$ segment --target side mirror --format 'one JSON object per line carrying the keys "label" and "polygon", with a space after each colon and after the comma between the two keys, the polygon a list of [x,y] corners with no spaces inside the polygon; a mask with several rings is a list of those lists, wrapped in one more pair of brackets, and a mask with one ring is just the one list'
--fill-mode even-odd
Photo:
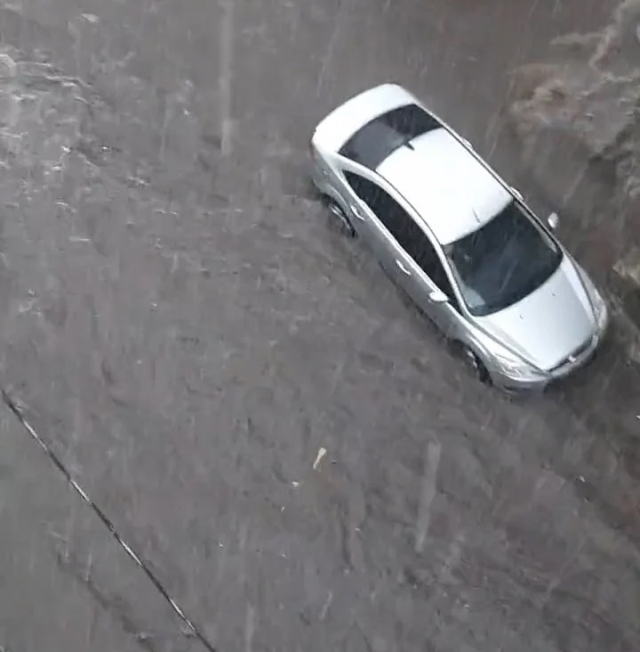
{"label": "side mirror", "polygon": [[449,300],[448,296],[443,292],[438,289],[430,292],[429,297],[430,302],[434,304],[443,304],[448,302]]}
{"label": "side mirror", "polygon": [[557,228],[559,221],[559,216],[556,212],[552,212],[549,216],[547,220],[548,225],[550,229],[555,230]]}

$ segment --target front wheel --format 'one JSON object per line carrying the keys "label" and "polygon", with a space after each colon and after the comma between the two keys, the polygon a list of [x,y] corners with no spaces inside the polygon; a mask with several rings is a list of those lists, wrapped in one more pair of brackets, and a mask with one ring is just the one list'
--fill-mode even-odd
{"label": "front wheel", "polygon": [[459,350],[465,363],[472,373],[474,377],[484,384],[491,385],[491,377],[485,365],[479,356],[469,347],[463,344],[458,344]]}

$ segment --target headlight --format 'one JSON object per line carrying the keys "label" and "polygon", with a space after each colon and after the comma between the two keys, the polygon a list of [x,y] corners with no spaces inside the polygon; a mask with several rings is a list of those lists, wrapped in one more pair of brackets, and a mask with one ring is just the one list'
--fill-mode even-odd
{"label": "headlight", "polygon": [[543,379],[547,376],[543,372],[533,367],[523,360],[516,356],[505,351],[498,354],[494,354],[494,359],[499,370],[508,377],[519,380],[528,381],[534,381]]}

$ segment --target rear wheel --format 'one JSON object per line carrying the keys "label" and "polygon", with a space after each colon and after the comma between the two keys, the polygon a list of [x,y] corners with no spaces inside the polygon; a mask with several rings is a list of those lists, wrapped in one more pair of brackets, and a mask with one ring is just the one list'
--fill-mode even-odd
{"label": "rear wheel", "polygon": [[337,220],[343,232],[350,238],[356,238],[356,232],[351,222],[342,207],[333,199],[325,196],[323,201],[328,209]]}

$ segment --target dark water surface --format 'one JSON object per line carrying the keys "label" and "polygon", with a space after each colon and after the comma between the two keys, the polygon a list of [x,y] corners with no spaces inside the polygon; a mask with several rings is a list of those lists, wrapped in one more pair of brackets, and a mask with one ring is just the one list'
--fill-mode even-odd
{"label": "dark water surface", "polygon": [[[0,290],[3,380],[53,447],[222,652],[234,650],[473,651],[513,650],[595,652],[639,649],[638,374],[614,339],[589,369],[547,397],[518,404],[475,384],[358,246],[341,238],[322,208],[309,198],[304,169],[307,136],[326,111],[365,87],[390,79],[406,84],[431,103],[509,178],[515,174],[527,192],[527,173],[517,169],[518,153],[501,131],[501,112],[511,68],[544,55],[552,38],[567,31],[595,29],[606,22],[604,2],[524,2],[309,0],[305,2],[16,0],[0,2],[1,59]],[[185,650],[198,648],[142,574],[68,488],[6,410],[0,440],[3,551],[0,563],[0,645],[9,650]]]}

